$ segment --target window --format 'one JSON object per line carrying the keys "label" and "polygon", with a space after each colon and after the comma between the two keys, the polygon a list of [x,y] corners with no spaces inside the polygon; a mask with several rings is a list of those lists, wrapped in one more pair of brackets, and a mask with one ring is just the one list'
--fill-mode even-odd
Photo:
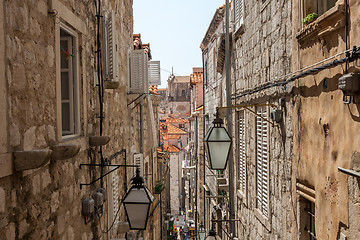
{"label": "window", "polygon": [[315,203],[306,199],[301,197],[300,200],[300,240],[314,240],[318,238],[316,238],[315,227]]}
{"label": "window", "polygon": [[269,203],[268,205],[269,199],[269,159],[268,154],[269,150],[268,143],[268,123],[262,118],[267,118],[267,106],[259,106],[255,108],[258,115],[256,118],[256,195],[257,199],[256,201],[256,205],[258,209],[265,217],[269,218]]}
{"label": "window", "polygon": [[204,76],[205,78],[205,82],[204,80],[206,87],[208,83],[208,71],[207,66],[208,68],[207,60],[205,60],[205,72]]}
{"label": "window", "polygon": [[60,57],[61,79],[61,118],[62,136],[73,135],[79,133],[79,125],[78,114],[79,110],[78,97],[78,88],[79,86],[77,76],[77,61],[78,57],[77,44],[77,39],[75,33],[72,33],[72,31],[61,27],[60,32]]}
{"label": "window", "polygon": [[244,4],[243,0],[236,0],[234,1],[235,7],[235,25],[235,31],[237,31],[241,26],[244,22]]}
{"label": "window", "polygon": [[245,141],[245,125],[244,110],[238,112],[238,164],[237,168],[238,176],[238,188],[240,192],[244,195],[245,195],[246,189],[246,162]]}
{"label": "window", "polygon": [[185,97],[186,93],[185,90],[181,90],[181,97]]}
{"label": "window", "polygon": [[304,0],[303,4],[304,18],[309,14],[314,13],[316,13],[320,15],[324,13],[331,8],[334,7],[337,1],[338,0]]}

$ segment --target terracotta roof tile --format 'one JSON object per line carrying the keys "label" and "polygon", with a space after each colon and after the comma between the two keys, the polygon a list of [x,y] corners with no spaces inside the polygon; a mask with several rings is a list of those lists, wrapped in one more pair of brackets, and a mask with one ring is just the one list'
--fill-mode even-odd
{"label": "terracotta roof tile", "polygon": [[180,135],[168,135],[168,139],[179,139],[180,137]]}
{"label": "terracotta roof tile", "polygon": [[187,119],[177,118],[168,117],[166,120],[167,123],[189,123],[189,121]]}
{"label": "terracotta roof tile", "polygon": [[171,135],[169,134],[185,135],[188,133],[184,131],[171,124],[168,124],[167,126],[168,134]]}
{"label": "terracotta roof tile", "polygon": [[[167,145],[162,146],[164,147],[164,152],[174,152],[172,153],[176,152],[180,152],[180,149],[178,147],[171,145],[167,146]],[[160,152],[162,152],[162,148],[160,147],[159,147],[156,149]]]}

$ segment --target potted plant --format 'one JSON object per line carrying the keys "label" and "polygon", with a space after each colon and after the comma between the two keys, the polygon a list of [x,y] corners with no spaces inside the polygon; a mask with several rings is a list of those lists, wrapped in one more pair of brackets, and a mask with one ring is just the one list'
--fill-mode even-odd
{"label": "potted plant", "polygon": [[163,184],[160,180],[156,182],[155,185],[155,192],[156,194],[160,194],[161,192],[165,187],[164,182]]}
{"label": "potted plant", "polygon": [[302,21],[303,24],[307,25],[316,20],[319,16],[317,13],[310,13],[312,14],[308,14]]}

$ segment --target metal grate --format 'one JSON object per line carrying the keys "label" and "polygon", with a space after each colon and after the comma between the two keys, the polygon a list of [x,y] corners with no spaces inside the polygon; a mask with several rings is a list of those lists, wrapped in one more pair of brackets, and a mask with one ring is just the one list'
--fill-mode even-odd
{"label": "metal grate", "polygon": [[308,219],[308,224],[304,229],[309,235],[309,239],[312,240],[316,240],[315,225],[315,205],[313,202],[307,201],[306,206],[307,207],[303,210],[307,213]]}

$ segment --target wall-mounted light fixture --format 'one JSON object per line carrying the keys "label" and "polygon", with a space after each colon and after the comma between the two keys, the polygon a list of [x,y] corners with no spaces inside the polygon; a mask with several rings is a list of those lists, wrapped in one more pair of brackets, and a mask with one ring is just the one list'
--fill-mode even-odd
{"label": "wall-mounted light fixture", "polygon": [[199,238],[201,240],[205,240],[206,235],[206,231],[203,225],[200,225],[199,228],[198,232]]}
{"label": "wall-mounted light fixture", "polygon": [[[343,102],[347,104],[351,103],[351,98],[354,103],[354,96],[358,95],[360,92],[360,74],[358,73],[347,73],[349,74],[344,74],[343,76],[339,78],[338,83],[338,88],[343,91]],[[346,99],[349,98],[349,100]]]}
{"label": "wall-mounted light fixture", "polygon": [[210,128],[204,138],[205,148],[209,161],[211,169],[218,170],[224,170],[226,167],[231,147],[232,141],[230,136],[226,129],[222,126],[223,120],[219,116],[219,112],[217,108],[216,117],[213,122],[214,126]]}
{"label": "wall-mounted light fixture", "polygon": [[204,239],[209,240],[216,240],[216,231],[212,228],[211,228],[208,233],[208,236]]}
{"label": "wall-mounted light fixture", "polygon": [[132,186],[125,196],[122,202],[124,206],[128,221],[131,229],[136,230],[145,230],[147,223],[149,215],[150,205],[154,201],[154,197],[146,186],[144,186],[144,179],[140,175],[140,171],[138,167],[136,171],[136,176],[132,180]]}

